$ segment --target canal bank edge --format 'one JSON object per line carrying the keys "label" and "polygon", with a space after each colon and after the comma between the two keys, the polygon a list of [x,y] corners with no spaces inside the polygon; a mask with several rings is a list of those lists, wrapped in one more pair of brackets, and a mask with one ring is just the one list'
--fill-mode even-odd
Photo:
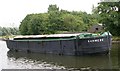
{"label": "canal bank edge", "polygon": [[112,43],[120,43],[120,36],[113,36],[112,39]]}

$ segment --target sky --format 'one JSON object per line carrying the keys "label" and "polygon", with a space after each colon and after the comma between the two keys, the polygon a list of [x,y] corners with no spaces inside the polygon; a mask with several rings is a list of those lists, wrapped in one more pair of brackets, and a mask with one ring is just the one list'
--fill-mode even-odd
{"label": "sky", "polygon": [[100,0],[0,0],[0,26],[3,27],[19,27],[20,24],[27,14],[38,13],[42,13],[47,12],[47,10],[49,6],[49,5],[54,4],[55,4],[61,9],[71,11],[83,11],[89,13],[91,13],[93,5],[96,6],[97,6],[98,2],[100,2]]}

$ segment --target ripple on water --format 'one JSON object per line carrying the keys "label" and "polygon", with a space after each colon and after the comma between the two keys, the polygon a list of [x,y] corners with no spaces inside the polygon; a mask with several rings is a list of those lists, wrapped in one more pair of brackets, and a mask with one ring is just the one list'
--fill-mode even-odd
{"label": "ripple on water", "polygon": [[61,56],[57,55],[45,54],[33,53],[29,54],[21,52],[12,52],[8,51],[8,49],[5,42],[4,41],[0,41],[0,69],[4,68],[13,69],[58,69],[73,68],[73,69],[76,68],[84,68],[82,69],[87,68],[118,68],[118,60],[117,60],[118,58],[116,54],[117,54],[117,50],[119,50],[116,48],[120,47],[120,44],[113,44],[111,52],[111,55],[109,56]]}

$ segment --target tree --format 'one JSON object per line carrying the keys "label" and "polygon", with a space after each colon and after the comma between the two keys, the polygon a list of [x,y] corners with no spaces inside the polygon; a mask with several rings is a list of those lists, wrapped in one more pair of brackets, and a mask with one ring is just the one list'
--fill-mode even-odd
{"label": "tree", "polygon": [[37,14],[33,15],[33,18],[32,16],[30,27],[29,26],[30,30],[29,29],[30,33],[31,34],[36,35],[43,34],[44,34],[50,31],[46,30],[49,28],[47,27],[48,23],[47,20],[48,22],[48,14],[44,13],[45,14]]}
{"label": "tree", "polygon": [[19,27],[20,33],[23,35],[29,35],[30,34],[30,30],[29,32],[31,22],[30,21],[32,18],[32,14],[28,15],[24,18]]}
{"label": "tree", "polygon": [[103,24],[106,30],[109,30],[112,34],[116,36],[120,36],[120,31],[119,33],[120,29],[120,22],[119,24],[120,12],[119,14],[120,10],[120,2],[100,2],[98,6],[96,11],[94,11],[100,15],[100,17],[99,22]]}
{"label": "tree", "polygon": [[52,34],[56,33],[56,32],[61,30],[63,21],[62,20],[60,16],[61,16],[61,14],[59,10],[59,6],[58,8],[57,5],[49,5],[48,12],[49,15],[48,16],[49,20],[48,21],[49,25],[48,23],[48,28],[50,31],[50,33],[54,33]]}
{"label": "tree", "polygon": [[19,29],[15,27],[0,27],[0,36],[13,35],[18,35],[19,33]]}
{"label": "tree", "polygon": [[59,10],[59,6],[58,8],[57,5],[49,5],[48,10],[48,12],[47,13],[31,14],[27,15],[22,21],[19,28],[20,29],[20,33],[23,35],[32,35],[47,34],[53,34],[58,33],[63,31],[64,33],[64,31],[67,32],[82,32],[87,30],[88,28],[89,27],[93,25],[93,24],[97,22],[96,17],[96,15],[92,15],[85,13],[87,12],[83,12],[79,11],[81,12],[73,11],[72,12],[65,10]]}
{"label": "tree", "polygon": [[83,24],[84,25],[81,17],[72,15],[73,14],[64,14],[62,18],[63,18],[63,25],[62,26],[64,31],[68,31],[75,32],[76,31],[77,32],[81,32],[83,28]]}

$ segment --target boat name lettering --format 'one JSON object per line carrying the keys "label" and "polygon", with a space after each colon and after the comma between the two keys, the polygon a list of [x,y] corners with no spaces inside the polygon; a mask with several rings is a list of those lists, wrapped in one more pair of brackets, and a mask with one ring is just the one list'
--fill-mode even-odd
{"label": "boat name lettering", "polygon": [[104,40],[102,39],[96,39],[92,40],[88,40],[88,42],[102,42]]}

